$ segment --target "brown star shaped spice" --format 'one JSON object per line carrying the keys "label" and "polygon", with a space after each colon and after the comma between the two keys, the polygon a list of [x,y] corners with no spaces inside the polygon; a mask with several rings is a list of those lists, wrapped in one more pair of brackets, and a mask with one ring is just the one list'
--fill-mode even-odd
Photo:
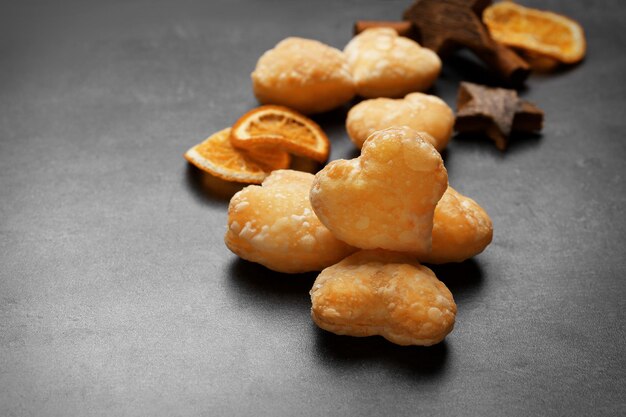
{"label": "brown star shaped spice", "polygon": [[358,33],[370,27],[390,27],[396,30],[400,35],[414,38],[423,46],[443,55],[462,47],[468,48],[504,79],[514,85],[521,85],[530,72],[529,65],[513,51],[507,47],[493,40],[481,20],[482,11],[490,4],[492,0],[417,0],[403,14],[404,22],[388,22],[360,21],[355,24],[355,32]]}
{"label": "brown star shaped spice", "polygon": [[508,138],[511,131],[534,132],[541,130],[543,123],[543,112],[533,104],[520,98],[514,89],[494,88],[466,82],[462,82],[459,88],[457,100],[457,112],[455,124],[455,128],[459,133],[472,132],[482,132],[490,138],[495,141],[496,147],[502,151],[506,149]]}
{"label": "brown star shaped spice", "polygon": [[438,53],[444,53],[459,46],[466,46],[472,49],[486,48],[491,44],[492,40],[479,17],[484,9],[490,4],[491,0],[417,0],[403,13],[403,19],[412,22],[415,30],[419,33],[423,46],[431,49]]}

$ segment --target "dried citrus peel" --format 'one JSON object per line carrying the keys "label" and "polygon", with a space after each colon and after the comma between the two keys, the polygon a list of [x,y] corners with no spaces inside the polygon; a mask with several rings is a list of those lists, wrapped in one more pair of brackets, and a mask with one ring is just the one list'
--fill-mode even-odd
{"label": "dried citrus peel", "polygon": [[231,128],[226,128],[212,135],[204,141],[188,150],[184,155],[185,159],[198,168],[212,175],[227,181],[259,184],[274,170],[288,168],[290,161],[290,154],[275,149],[259,148],[252,150],[241,150],[233,148],[230,141]]}
{"label": "dried citrus peel", "polygon": [[233,126],[230,138],[231,142],[236,148],[249,150],[259,147],[266,147],[278,149],[297,155],[307,157],[323,163],[329,158],[330,143],[327,137],[320,127],[312,120],[286,107],[273,105],[265,105],[252,110],[242,116]]}
{"label": "dried citrus peel", "polygon": [[483,21],[488,28],[492,37],[497,41],[511,47],[519,48],[528,52],[553,58],[561,62],[570,64],[578,62],[584,57],[586,49],[586,42],[582,27],[574,20],[555,13],[524,7],[508,1],[504,1],[493,5],[485,9],[482,17]]}

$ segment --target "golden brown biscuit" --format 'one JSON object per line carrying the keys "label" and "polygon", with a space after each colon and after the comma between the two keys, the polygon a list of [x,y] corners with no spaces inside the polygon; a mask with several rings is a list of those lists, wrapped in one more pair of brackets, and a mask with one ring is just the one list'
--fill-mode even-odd
{"label": "golden brown biscuit", "polygon": [[309,192],[314,176],[310,173],[288,170],[278,170],[272,172],[263,182],[261,186],[248,186],[234,195],[230,201],[228,213],[228,229],[225,236],[225,243],[230,250],[244,259],[261,264],[275,271],[290,273],[304,272],[322,269],[337,262],[356,250],[345,243],[337,240],[325,226],[321,223],[313,212],[309,200]]}
{"label": "golden brown biscuit", "polygon": [[360,157],[350,160],[335,160],[316,174],[310,196],[312,207],[322,223],[328,227],[337,238],[359,248],[368,249],[379,248],[403,252],[422,253],[430,251],[435,206],[447,188],[447,173],[440,155],[424,138],[423,134],[406,127],[395,127],[376,132],[369,137],[365,143]]}
{"label": "golden brown biscuit", "polygon": [[347,45],[344,50],[356,87],[357,94],[367,98],[382,97],[402,97],[411,92],[427,90],[435,81],[441,70],[441,61],[437,54],[429,49],[423,48],[416,42],[408,38],[399,36],[396,31],[390,28],[370,28],[355,36]]}
{"label": "golden brown biscuit", "polygon": [[439,281],[430,269],[421,265],[407,254],[379,251],[360,251],[346,258],[337,264],[323,270],[316,280],[310,293],[312,302],[311,314],[314,321],[321,328],[339,335],[362,336],[380,335],[392,342],[401,345],[433,345],[443,340],[453,329],[457,309],[452,295],[445,285]]}
{"label": "golden brown biscuit", "polygon": [[341,51],[317,41],[313,40],[292,37],[279,42],[275,48],[264,53],[258,61],[255,69],[251,76],[253,84],[254,94],[261,103],[283,105],[304,113],[316,113],[330,110],[350,100],[355,94],[355,87],[345,57]]}
{"label": "golden brown biscuit", "polygon": [[365,139],[375,131],[394,126],[407,126],[418,131],[426,132],[432,136],[432,144],[440,152],[445,148],[453,132],[454,120],[454,113],[446,103],[438,97],[421,93],[408,94],[404,99],[392,99],[384,98],[365,100],[355,106],[349,111],[346,121],[346,127],[349,137],[357,147],[361,148]]}
{"label": "golden brown biscuit", "polygon": [[432,234],[432,252],[417,256],[422,262],[438,264],[463,261],[482,252],[488,246],[492,239],[493,231],[492,221],[484,209],[473,200],[459,193],[450,186],[436,206],[434,217],[434,224]]}

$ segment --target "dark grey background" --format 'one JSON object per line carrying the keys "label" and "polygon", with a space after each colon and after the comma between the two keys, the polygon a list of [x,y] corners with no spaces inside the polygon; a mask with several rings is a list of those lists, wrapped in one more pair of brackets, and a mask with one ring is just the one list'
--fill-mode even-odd
{"label": "dark grey background", "polygon": [[[455,295],[459,311],[455,330],[442,344],[430,348],[398,347],[378,338],[357,339],[335,336],[317,329],[310,319],[308,291],[316,274],[282,275],[237,259],[223,244],[228,199],[215,192],[212,182],[184,162],[182,152],[256,105],[248,76],[260,55],[287,35],[310,37],[343,49],[356,19],[397,19],[410,1],[141,1],[3,1],[0,29],[0,416],[138,415],[155,416],[214,415],[613,415],[626,413],[623,391],[626,382],[625,339],[625,133],[626,9],[621,2],[524,1],[574,17],[586,28],[589,55],[581,65],[550,75],[532,75],[523,94],[547,112],[543,135],[514,138],[507,153],[500,153],[488,139],[454,138],[445,154],[451,185],[479,202],[494,219],[494,241],[483,254],[462,264],[435,268]],[[493,81],[463,53],[448,62],[433,91],[453,106],[459,80]],[[332,139],[332,159],[356,155],[343,126],[346,108],[316,118]]]}

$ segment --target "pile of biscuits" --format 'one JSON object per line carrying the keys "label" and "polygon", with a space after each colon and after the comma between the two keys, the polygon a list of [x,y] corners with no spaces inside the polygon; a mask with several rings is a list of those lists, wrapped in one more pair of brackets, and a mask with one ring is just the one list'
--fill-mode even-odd
{"label": "pile of biscuits", "polygon": [[416,91],[424,91],[430,88],[439,75],[442,65],[438,55],[410,39],[398,35],[392,28],[371,28],[354,37],[342,51],[314,40],[293,37],[285,39],[261,56],[251,76],[255,95],[261,103],[280,104],[306,114],[318,113],[331,110],[349,101],[356,95],[366,98],[389,97],[397,98]]}
{"label": "pile of biscuits", "polygon": [[[287,169],[269,171],[260,185],[248,185],[233,196],[229,205],[225,243],[230,250],[242,258],[282,273],[321,271],[311,290],[312,318],[319,327],[338,334],[357,336],[380,335],[399,345],[431,345],[442,341],[455,325],[456,307],[452,294],[424,263],[438,264],[463,261],[483,251],[492,239],[493,227],[489,216],[476,202],[451,188],[440,152],[446,147],[453,130],[454,113],[440,98],[420,92],[429,88],[440,74],[441,62],[436,54],[390,29],[369,29],[352,39],[343,52],[314,40],[289,38],[261,56],[252,75],[254,93],[261,103],[280,107],[262,107],[235,124],[230,135],[230,143],[256,155],[268,153],[281,136],[290,139],[275,151],[288,152],[301,135],[303,141],[326,143],[317,126],[303,114],[323,112],[344,104],[357,95],[366,98],[348,112],[346,123],[347,134],[362,153],[352,160],[334,160],[315,174]],[[324,160],[324,155],[317,155],[318,162]]]}
{"label": "pile of biscuits", "polygon": [[[448,105],[436,96],[425,94],[440,74],[442,63],[436,53],[378,23],[359,32],[342,51],[314,40],[290,37],[262,55],[251,75],[254,95],[264,105],[245,114],[231,127],[218,132],[189,150],[184,157],[199,168],[223,180],[250,183],[230,199],[225,244],[238,256],[284,274],[321,271],[310,290],[312,320],[321,328],[340,335],[363,336],[379,335],[398,345],[431,345],[442,341],[453,329],[457,310],[452,294],[425,264],[440,264],[464,261],[482,252],[492,242],[493,223],[481,205],[451,188],[440,152],[447,146],[455,126],[455,115]],[[503,2],[488,8],[482,18],[496,40],[524,52],[535,63],[576,63],[585,56],[585,40],[581,26],[564,16]],[[350,102],[356,95],[364,99],[347,113],[346,126],[348,136],[361,153],[354,159],[332,161],[315,174],[288,169],[293,154],[323,164],[328,158],[331,145],[323,130],[305,115],[325,112]],[[530,108],[527,104],[513,96],[512,102]]]}
{"label": "pile of biscuits", "polygon": [[432,144],[428,134],[401,125],[374,132],[364,142],[361,155],[353,160],[334,160],[315,175],[291,170],[276,170],[260,185],[249,185],[234,195],[230,202],[225,242],[229,249],[241,257],[280,272],[293,273],[322,270],[311,291],[313,320],[322,328],[340,334],[359,336],[380,335],[397,344],[428,345],[440,342],[452,329],[456,312],[454,301],[449,291],[422,262],[433,263],[460,262],[483,251],[492,240],[492,221],[477,203],[448,186],[447,173],[440,155]]}

